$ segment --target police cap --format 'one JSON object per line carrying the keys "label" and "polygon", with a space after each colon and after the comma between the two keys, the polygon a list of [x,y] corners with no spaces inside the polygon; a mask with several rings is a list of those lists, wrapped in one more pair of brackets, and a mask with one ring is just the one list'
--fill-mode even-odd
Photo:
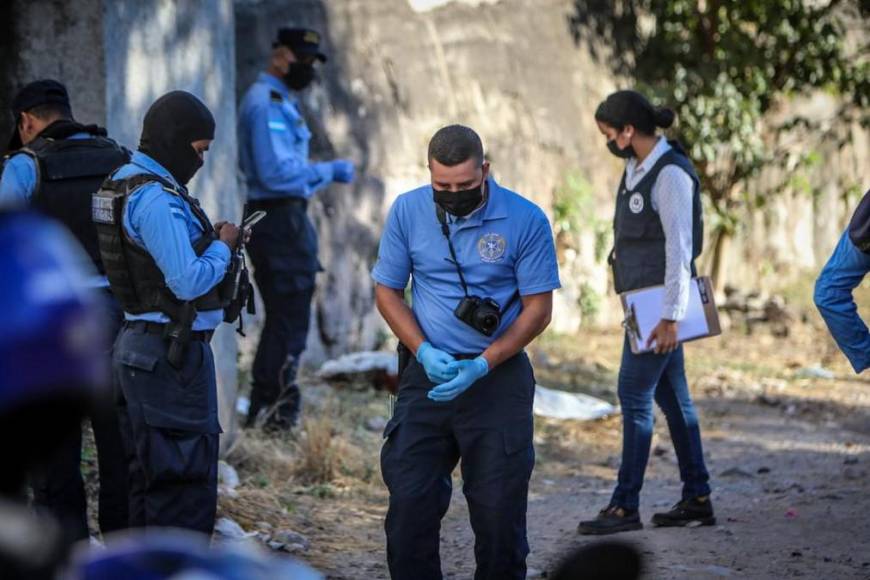
{"label": "police cap", "polygon": [[71,115],[71,107],[68,93],[66,87],[58,81],[50,79],[44,79],[29,83],[19,91],[12,101],[12,112],[16,118],[22,113],[30,110],[38,106],[49,104],[57,105]]}
{"label": "police cap", "polygon": [[327,56],[320,51],[321,34],[316,31],[310,29],[300,28],[282,28],[278,30],[277,37],[273,45],[275,47],[283,45],[289,48],[298,56],[310,55],[323,62],[327,62]]}

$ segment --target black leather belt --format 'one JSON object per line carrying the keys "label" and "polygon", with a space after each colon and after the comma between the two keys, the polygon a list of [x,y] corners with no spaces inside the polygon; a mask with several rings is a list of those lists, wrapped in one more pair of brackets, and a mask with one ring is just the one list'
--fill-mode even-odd
{"label": "black leather belt", "polygon": [[459,360],[469,360],[477,358],[482,353],[474,354],[469,354],[465,353],[467,354],[454,354],[452,355],[454,359]]}
{"label": "black leather belt", "polygon": [[[125,327],[142,333],[163,336],[164,338],[167,324],[145,321],[125,321]],[[192,331],[190,334],[191,341],[200,341],[209,343],[215,331]]]}
{"label": "black leather belt", "polygon": [[308,203],[306,199],[298,197],[279,197],[281,198],[266,199],[248,200],[247,205],[248,209],[253,211],[274,209],[280,207],[296,207],[304,210],[307,209]]}

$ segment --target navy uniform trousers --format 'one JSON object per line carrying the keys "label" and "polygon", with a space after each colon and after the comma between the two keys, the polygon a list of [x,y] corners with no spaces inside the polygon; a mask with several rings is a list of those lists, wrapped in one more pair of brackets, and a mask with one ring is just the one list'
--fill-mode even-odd
{"label": "navy uniform trousers", "polygon": [[476,579],[526,579],[526,560],[529,550],[526,531],[526,517],[528,486],[534,463],[532,408],[535,384],[532,368],[525,353],[520,353],[497,367],[453,401],[442,403],[432,401],[425,396],[433,386],[419,363],[413,359],[402,373],[394,417],[387,423],[381,457],[382,474],[390,494],[389,507],[385,523],[388,565],[394,580],[426,580],[442,578],[439,551],[440,523],[448,508],[452,493],[452,472],[460,459],[464,494],[468,503],[471,525],[475,535]]}
{"label": "navy uniform trousers", "polygon": [[281,400],[278,412],[287,414],[292,420],[299,407],[299,391],[295,383],[299,360],[305,348],[309,328],[316,273],[321,269],[317,256],[317,238],[315,229],[307,215],[307,201],[295,198],[284,198],[276,200],[248,202],[248,211],[265,210],[268,215],[253,228],[251,241],[246,245],[254,270],[254,277],[265,307],[265,323],[260,336],[252,370],[252,383],[250,422],[255,418],[258,411]]}
{"label": "navy uniform trousers", "polygon": [[209,344],[202,340],[192,340],[188,345],[181,369],[174,369],[167,360],[168,342],[159,335],[146,332],[141,323],[127,322],[118,337],[115,347],[113,369],[120,387],[118,400],[120,425],[128,460],[130,483],[129,495],[130,525],[136,527],[166,526],[185,528],[209,534],[213,531],[217,501],[217,467],[220,429],[218,415],[214,358]]}
{"label": "navy uniform trousers", "polygon": [[[31,475],[30,483],[33,490],[33,504],[36,510],[48,513],[59,521],[66,540],[71,542],[89,538],[86,492],[81,472],[82,448],[82,431],[80,426],[66,436],[52,456]],[[89,416],[96,445],[99,475],[99,498],[98,519],[100,530],[104,534],[128,527],[127,472],[126,461],[113,401],[106,401]],[[123,322],[123,312],[114,297],[107,289],[100,291],[105,306],[108,329],[108,338],[113,342]],[[107,351],[107,358],[111,358],[111,351]]]}

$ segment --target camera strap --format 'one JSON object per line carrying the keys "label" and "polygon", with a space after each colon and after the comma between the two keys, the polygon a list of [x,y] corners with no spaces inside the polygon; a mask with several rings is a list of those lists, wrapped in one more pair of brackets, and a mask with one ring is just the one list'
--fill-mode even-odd
{"label": "camera strap", "polygon": [[[441,207],[436,204],[436,212],[437,218],[441,226],[442,233],[446,239],[451,256],[451,260],[456,268],[465,297],[469,297],[468,287],[466,281],[462,272],[460,263],[458,259],[453,245],[451,240],[449,228],[447,222],[446,213]],[[519,290],[516,290],[505,306],[499,311],[503,316],[516,300],[520,297]]]}
{"label": "camera strap", "polygon": [[461,267],[456,254],[455,249],[451,241],[449,229],[446,218],[446,213],[440,206],[436,206],[436,214],[441,226],[441,230],[447,241],[452,260],[451,260],[456,268],[465,296],[469,297],[468,287],[462,272]]}

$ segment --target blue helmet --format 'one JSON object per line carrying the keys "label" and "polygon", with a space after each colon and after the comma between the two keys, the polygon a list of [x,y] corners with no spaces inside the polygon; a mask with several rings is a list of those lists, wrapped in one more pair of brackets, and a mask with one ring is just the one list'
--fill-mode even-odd
{"label": "blue helmet", "polygon": [[[23,464],[42,459],[40,452],[48,450],[64,428],[78,421],[108,386],[109,371],[107,367],[105,329],[98,297],[87,288],[86,273],[80,269],[84,261],[76,241],[61,225],[31,212],[0,211],[0,240],[4,241],[0,255],[0,309],[3,313],[0,335],[0,446],[5,457],[14,459],[3,469],[8,474],[25,468]],[[5,490],[0,480],[0,492]]]}
{"label": "blue helmet", "polygon": [[73,559],[67,578],[71,580],[113,580],[120,577],[129,580],[158,580],[180,578],[207,578],[215,580],[271,580],[275,578],[290,580],[322,580],[324,576],[306,565],[286,557],[272,555],[256,545],[236,542],[219,543],[211,547],[208,536],[187,530],[168,528],[153,528],[142,530],[129,530],[117,533],[110,537],[106,550],[95,551],[83,544]]}

